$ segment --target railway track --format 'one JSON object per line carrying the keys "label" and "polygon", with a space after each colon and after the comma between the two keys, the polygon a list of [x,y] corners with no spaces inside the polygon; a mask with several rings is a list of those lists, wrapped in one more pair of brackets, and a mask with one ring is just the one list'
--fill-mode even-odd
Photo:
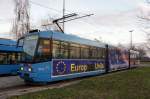
{"label": "railway track", "polygon": [[81,81],[81,79],[74,79],[70,80],[62,81],[50,83],[46,85],[28,85],[24,84],[16,86],[9,87],[5,88],[1,88],[0,91],[0,99],[6,99],[11,96],[15,96],[24,94],[34,92],[48,89],[59,88],[73,84],[75,84]]}

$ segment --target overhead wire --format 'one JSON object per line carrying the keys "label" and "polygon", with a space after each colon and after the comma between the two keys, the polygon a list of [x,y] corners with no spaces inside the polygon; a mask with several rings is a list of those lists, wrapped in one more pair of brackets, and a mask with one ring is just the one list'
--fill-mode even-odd
{"label": "overhead wire", "polygon": [[[41,7],[44,8],[48,9],[55,12],[60,14],[61,12],[62,14],[62,11],[49,7],[44,5],[30,0],[30,3]],[[67,13],[66,12],[66,14],[67,14]]]}
{"label": "overhead wire", "polygon": [[[48,9],[52,11],[56,11],[55,12],[60,14],[61,13],[63,12],[54,8],[49,7],[39,3],[35,2],[31,0],[30,1],[30,3],[41,7],[44,8]],[[93,26],[95,25],[83,20],[79,20],[81,23],[81,21],[88,24],[89,25],[97,29],[97,27]],[[67,10],[66,9],[67,13],[64,14],[73,13],[71,11]],[[86,14],[82,12],[81,12],[77,12],[75,13]]]}
{"label": "overhead wire", "polygon": [[[62,13],[63,12],[54,8],[49,7],[39,3],[35,2],[31,0],[30,0],[31,4],[33,4],[41,7],[46,8],[50,10],[52,10],[58,13]],[[68,12],[64,14],[67,14],[72,13],[72,11],[66,10],[64,10]],[[82,14],[86,15],[86,13],[80,12],[76,12],[74,13]]]}

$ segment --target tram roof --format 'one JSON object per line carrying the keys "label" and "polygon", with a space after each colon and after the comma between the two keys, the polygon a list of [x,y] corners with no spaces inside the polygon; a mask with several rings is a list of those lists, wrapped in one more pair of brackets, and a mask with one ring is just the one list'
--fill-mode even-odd
{"label": "tram roof", "polygon": [[106,44],[91,40],[79,37],[74,35],[66,34],[61,32],[51,31],[43,31],[39,32],[32,33],[30,34],[34,34],[38,33],[39,37],[44,38],[51,38],[52,36],[53,39],[65,41],[76,43],[88,45],[93,46],[99,47],[103,47],[104,48]]}
{"label": "tram roof", "polygon": [[21,52],[22,51],[22,47],[19,47],[7,45],[0,45],[0,52]]}
{"label": "tram roof", "polygon": [[10,39],[0,38],[0,45],[16,45],[16,41]]}
{"label": "tram roof", "polygon": [[20,47],[17,48],[16,46],[17,42],[13,40],[10,39],[0,38],[0,51],[7,52],[17,52],[22,51],[22,48]]}

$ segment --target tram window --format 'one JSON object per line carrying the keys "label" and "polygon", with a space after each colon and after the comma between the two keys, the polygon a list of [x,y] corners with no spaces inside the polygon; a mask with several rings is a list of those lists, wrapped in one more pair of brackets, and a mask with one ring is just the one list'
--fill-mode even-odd
{"label": "tram window", "polygon": [[89,57],[89,47],[87,46],[81,46],[81,59],[88,59]]}
{"label": "tram window", "polygon": [[50,56],[50,40],[48,39],[40,39],[39,46],[38,47],[37,54],[38,58],[36,59],[41,60],[48,60],[46,59],[50,58],[51,54]]}
{"label": "tram window", "polygon": [[0,53],[0,64],[16,64],[20,62],[20,61],[21,55],[20,57],[21,53]]}
{"label": "tram window", "polygon": [[96,59],[98,55],[97,50],[95,47],[92,47],[90,50],[91,55],[90,58],[92,59]]}
{"label": "tram window", "polygon": [[104,57],[104,49],[102,48],[98,48],[98,53],[97,51],[98,59],[103,59]]}
{"label": "tram window", "polygon": [[17,53],[17,61],[20,62],[21,60],[21,53]]}
{"label": "tram window", "polygon": [[15,53],[8,53],[7,58],[7,63],[9,64],[13,64],[17,63],[17,54]]}
{"label": "tram window", "polygon": [[0,64],[7,64],[7,53],[0,53]]}
{"label": "tram window", "polygon": [[69,52],[67,51],[69,50],[68,46],[69,48],[68,43],[64,42],[61,42],[61,47],[60,54],[61,58],[66,59],[68,58]]}
{"label": "tram window", "polygon": [[80,45],[78,44],[71,44],[70,47],[70,58],[73,59],[80,59]]}
{"label": "tram window", "polygon": [[102,58],[104,59],[106,55],[106,49],[104,48],[102,48]]}
{"label": "tram window", "polygon": [[67,59],[69,55],[69,51],[68,53],[69,47],[69,43],[61,41],[53,41],[53,58],[60,59]]}
{"label": "tram window", "polygon": [[61,43],[60,41],[53,41],[53,58],[59,58],[60,54],[60,49],[61,45],[60,47]]}

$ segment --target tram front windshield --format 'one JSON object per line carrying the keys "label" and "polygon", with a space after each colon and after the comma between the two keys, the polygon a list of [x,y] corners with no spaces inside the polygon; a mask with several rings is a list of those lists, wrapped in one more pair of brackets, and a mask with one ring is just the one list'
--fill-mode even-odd
{"label": "tram front windshield", "polygon": [[49,60],[51,60],[51,49],[50,44],[51,46],[51,40],[49,39],[39,38],[38,35],[31,35],[33,36],[29,36],[24,39],[24,47],[23,45],[24,54],[22,60],[23,62],[30,63],[45,62]]}
{"label": "tram front windshield", "polygon": [[26,37],[25,36],[23,48],[24,54],[22,58],[22,61],[25,62],[32,62],[33,60],[36,49],[37,44],[38,40],[38,35],[31,35]]}

